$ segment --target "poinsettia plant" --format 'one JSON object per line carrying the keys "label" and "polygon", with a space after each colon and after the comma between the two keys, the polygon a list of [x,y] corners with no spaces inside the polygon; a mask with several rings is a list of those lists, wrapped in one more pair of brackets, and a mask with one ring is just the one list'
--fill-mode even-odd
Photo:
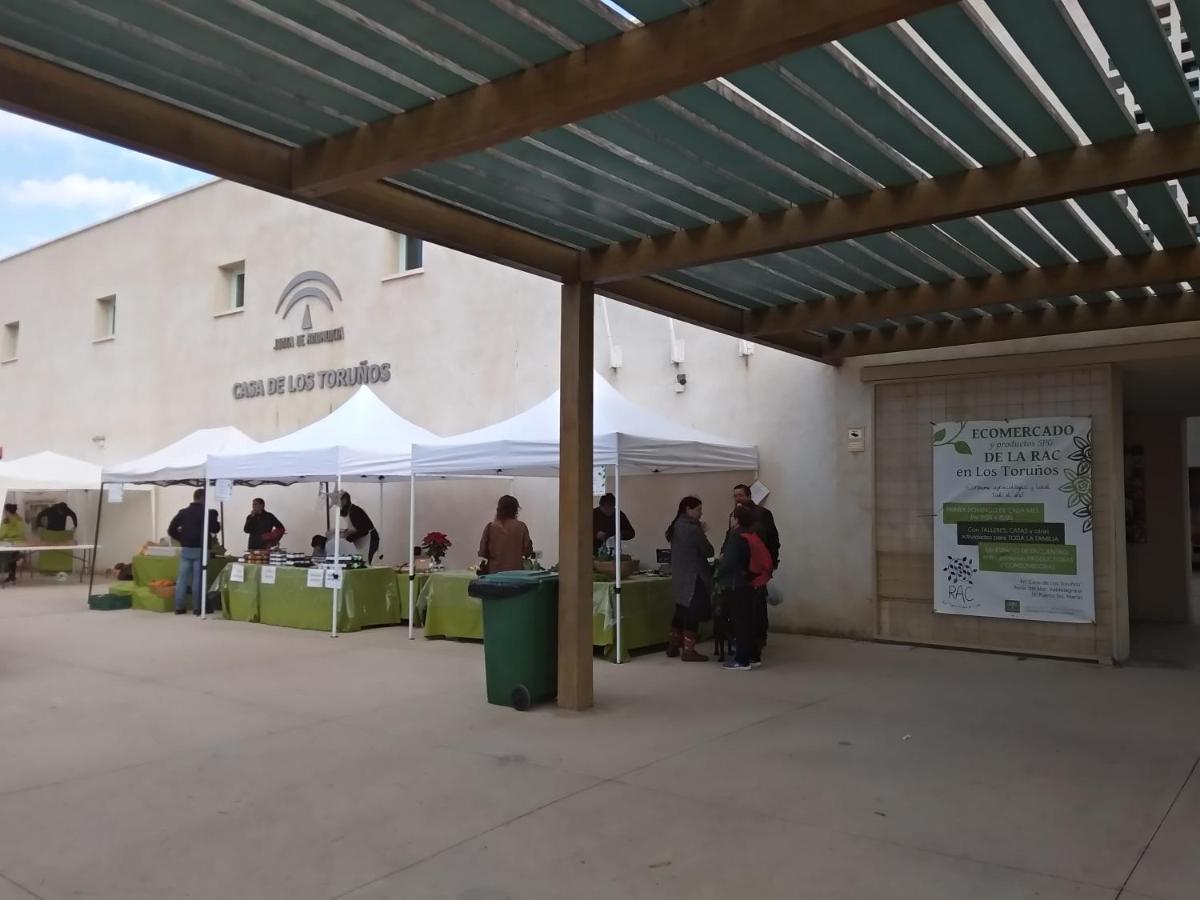
{"label": "poinsettia plant", "polygon": [[426,534],[422,541],[422,547],[426,554],[436,563],[440,564],[448,549],[452,546],[452,542],[446,534],[439,531],[434,531]]}

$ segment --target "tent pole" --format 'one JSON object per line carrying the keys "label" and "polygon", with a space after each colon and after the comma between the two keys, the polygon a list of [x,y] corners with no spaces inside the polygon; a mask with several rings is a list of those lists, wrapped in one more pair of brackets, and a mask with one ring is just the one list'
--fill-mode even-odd
{"label": "tent pole", "polygon": [[87,598],[90,601],[94,587],[95,574],[98,551],[98,538],[102,515],[104,491],[104,483],[101,482],[99,494],[96,524],[95,524]]}
{"label": "tent pole", "polygon": [[200,597],[195,598],[195,602],[198,604],[202,621],[207,619],[207,597],[208,589],[207,576],[209,545],[209,501],[208,494],[209,480],[206,472],[204,480],[204,486],[202,520],[202,551],[201,562]]}
{"label": "tent pole", "polygon": [[[384,499],[384,486],[383,477],[379,476],[379,498],[377,524],[382,525],[383,521]],[[382,552],[378,555],[382,556]]]}
{"label": "tent pole", "polygon": [[614,469],[615,527],[615,595],[616,617],[615,633],[616,649],[616,663],[620,665],[622,658],[622,541],[620,487],[619,448],[619,435],[616,462]]}
{"label": "tent pole", "polygon": [[408,622],[408,640],[414,640],[414,623],[416,611],[415,578],[415,471],[410,471],[410,534],[408,544],[408,603],[409,607]]}
{"label": "tent pole", "polygon": [[322,482],[323,493],[326,499],[325,507],[326,529],[325,535],[328,535],[331,529],[331,520],[329,500],[329,482]]}
{"label": "tent pole", "polygon": [[[340,563],[340,527],[334,527],[334,553],[333,570],[335,574],[334,585],[332,593],[331,637],[338,637],[338,605],[341,579],[338,567]],[[336,495],[339,506],[338,514],[340,520],[340,504],[342,493],[341,473],[339,464],[336,480]]]}

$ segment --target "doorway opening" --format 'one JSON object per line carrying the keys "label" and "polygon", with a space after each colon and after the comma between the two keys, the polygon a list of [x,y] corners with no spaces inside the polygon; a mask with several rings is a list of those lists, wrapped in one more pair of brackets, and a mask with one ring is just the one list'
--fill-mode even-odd
{"label": "doorway opening", "polygon": [[1131,644],[1130,663],[1200,669],[1200,359],[1133,363],[1122,367],[1124,398],[1124,465],[1127,569]]}

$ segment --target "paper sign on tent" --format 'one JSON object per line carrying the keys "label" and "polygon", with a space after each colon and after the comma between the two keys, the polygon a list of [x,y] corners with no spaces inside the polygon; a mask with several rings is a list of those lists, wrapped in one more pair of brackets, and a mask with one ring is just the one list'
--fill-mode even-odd
{"label": "paper sign on tent", "polygon": [[230,582],[241,583],[245,581],[245,573],[244,564],[236,563],[230,566]]}
{"label": "paper sign on tent", "polygon": [[319,568],[310,568],[307,572],[306,586],[310,588],[318,588],[323,587],[325,583],[324,578],[324,571]]}
{"label": "paper sign on tent", "polygon": [[261,583],[264,584],[272,585],[276,583],[276,566],[264,566],[261,570],[260,577]]}

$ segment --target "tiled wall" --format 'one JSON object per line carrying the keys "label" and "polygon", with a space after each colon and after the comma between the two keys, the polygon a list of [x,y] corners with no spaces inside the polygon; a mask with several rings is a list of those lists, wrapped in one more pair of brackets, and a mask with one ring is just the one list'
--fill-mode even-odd
{"label": "tiled wall", "polygon": [[1094,537],[1096,604],[1096,625],[1042,623],[933,613],[933,512],[930,426],[933,422],[1057,416],[1089,416],[1093,420],[1096,472],[1110,472],[1113,441],[1112,370],[1105,366],[1039,372],[932,378],[877,386],[875,401],[875,473],[878,634],[882,639],[1106,659],[1112,657],[1116,575],[1113,539],[1114,507],[1113,484],[1108,477],[1096,477],[1094,491],[1096,531]]}

